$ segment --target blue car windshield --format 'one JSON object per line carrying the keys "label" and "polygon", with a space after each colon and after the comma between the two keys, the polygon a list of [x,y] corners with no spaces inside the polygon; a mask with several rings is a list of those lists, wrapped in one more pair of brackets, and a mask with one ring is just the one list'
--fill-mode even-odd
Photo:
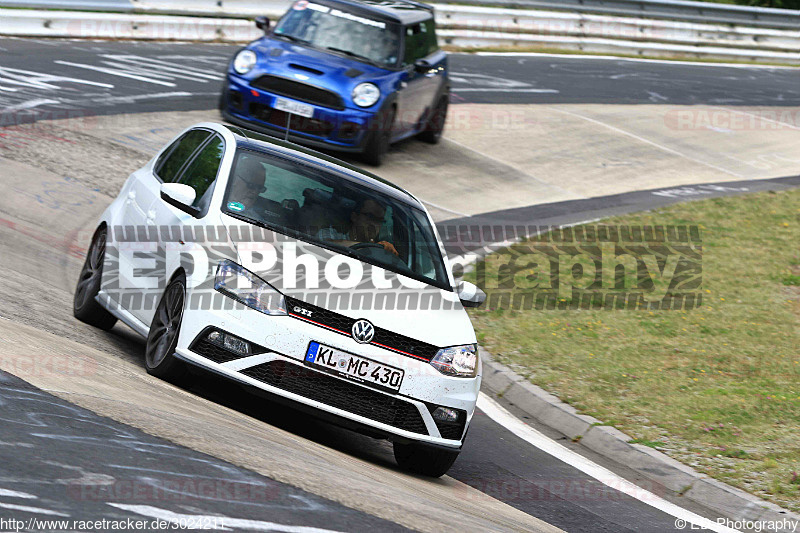
{"label": "blue car windshield", "polygon": [[364,61],[383,67],[396,67],[400,54],[400,40],[399,25],[369,18],[345,10],[303,0],[298,0],[275,27],[274,35],[322,49],[345,55],[357,60]]}
{"label": "blue car windshield", "polygon": [[238,149],[223,204],[224,212],[237,218],[356,258],[360,260],[446,290],[450,288],[437,238],[426,214],[417,207],[377,190],[352,182],[333,173],[264,153]]}

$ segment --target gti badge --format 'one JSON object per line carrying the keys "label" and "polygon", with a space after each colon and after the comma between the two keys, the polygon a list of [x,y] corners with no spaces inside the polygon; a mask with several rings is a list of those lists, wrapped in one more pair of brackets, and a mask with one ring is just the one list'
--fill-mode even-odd
{"label": "gti badge", "polygon": [[305,309],[302,308],[298,306],[293,307],[293,312],[309,317],[313,316],[312,315],[312,311]]}
{"label": "gti badge", "polygon": [[352,336],[356,342],[364,344],[370,343],[374,336],[375,330],[373,325],[367,320],[362,319],[355,322],[352,328]]}

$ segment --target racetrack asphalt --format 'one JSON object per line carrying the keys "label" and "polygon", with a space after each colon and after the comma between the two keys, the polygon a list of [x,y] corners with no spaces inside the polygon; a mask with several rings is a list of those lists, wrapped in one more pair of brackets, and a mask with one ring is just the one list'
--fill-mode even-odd
{"label": "racetrack asphalt", "polygon": [[[43,119],[64,118],[86,114],[112,114],[215,109],[227,61],[239,47],[219,44],[0,39],[0,126]],[[526,104],[531,103],[641,104],[756,106],[800,106],[800,69],[710,66],[702,63],[692,64],[562,56],[491,56],[452,54],[449,59],[454,103]],[[61,89],[57,93],[50,90],[54,84]]]}

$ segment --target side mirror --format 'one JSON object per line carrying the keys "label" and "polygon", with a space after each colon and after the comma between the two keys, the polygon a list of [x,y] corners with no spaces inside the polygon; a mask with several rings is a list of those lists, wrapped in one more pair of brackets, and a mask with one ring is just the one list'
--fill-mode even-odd
{"label": "side mirror", "polygon": [[485,292],[475,285],[469,282],[462,281],[457,284],[456,288],[459,299],[464,307],[478,307],[483,304],[486,298]]}
{"label": "side mirror", "polygon": [[269,19],[265,16],[256,16],[255,19],[255,25],[266,33],[269,29],[270,23]]}
{"label": "side mirror", "polygon": [[196,194],[195,190],[189,185],[177,183],[162,183],[160,190],[160,196],[166,203],[180,210],[189,214],[196,218],[201,210],[191,205],[195,200]]}
{"label": "side mirror", "polygon": [[429,71],[432,67],[430,63],[427,60],[423,59],[418,59],[414,64],[414,70],[418,72],[425,72]]}

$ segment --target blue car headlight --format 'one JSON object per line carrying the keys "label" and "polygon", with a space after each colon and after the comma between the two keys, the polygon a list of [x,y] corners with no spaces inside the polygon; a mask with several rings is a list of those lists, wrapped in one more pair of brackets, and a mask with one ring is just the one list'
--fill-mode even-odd
{"label": "blue car headlight", "polygon": [[475,377],[477,374],[478,362],[477,345],[475,344],[451,347],[440,349],[435,356],[429,363],[442,373],[449,376],[460,377]]}
{"label": "blue car headlight", "polygon": [[351,96],[355,104],[361,107],[369,107],[375,104],[379,99],[381,94],[379,89],[374,83],[365,82],[357,85],[353,90]]}
{"label": "blue car headlight", "polygon": [[251,50],[243,50],[236,54],[233,63],[233,69],[239,74],[245,74],[252,70],[257,61],[257,55]]}
{"label": "blue car headlight", "polygon": [[221,261],[217,269],[214,288],[218,291],[256,310],[269,315],[287,315],[285,297],[265,281],[241,266],[229,260]]}

